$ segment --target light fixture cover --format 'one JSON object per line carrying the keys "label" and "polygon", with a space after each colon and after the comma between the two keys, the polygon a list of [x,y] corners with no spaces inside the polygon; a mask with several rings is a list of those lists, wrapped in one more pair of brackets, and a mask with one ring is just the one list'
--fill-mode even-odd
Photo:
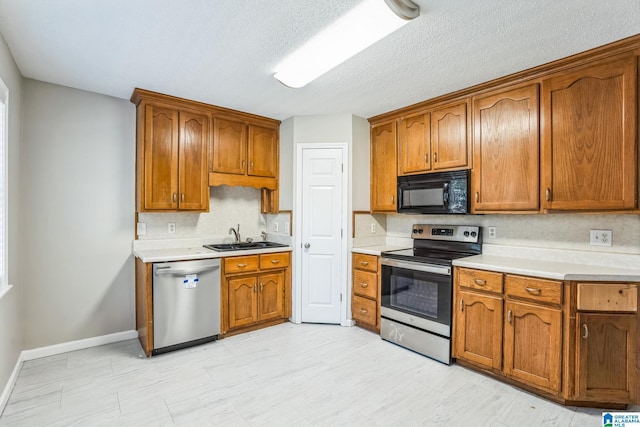
{"label": "light fixture cover", "polygon": [[[319,33],[279,64],[274,77],[283,84],[289,87],[296,88],[302,87],[346,60],[408,23],[411,18],[406,16],[417,11],[415,16],[419,16],[419,8],[414,4],[416,10],[411,12],[411,8],[407,9],[407,2],[413,4],[410,0],[366,0]],[[401,3],[405,6],[398,6],[392,10],[392,6],[387,6],[387,2]]]}

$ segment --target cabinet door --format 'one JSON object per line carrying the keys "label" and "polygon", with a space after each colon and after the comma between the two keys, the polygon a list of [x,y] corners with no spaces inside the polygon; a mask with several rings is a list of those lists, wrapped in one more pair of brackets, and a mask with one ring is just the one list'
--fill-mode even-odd
{"label": "cabinet door", "polygon": [[502,325],[503,321],[502,300],[501,296],[480,294],[466,291],[460,288],[457,296],[454,325],[455,325],[455,338],[456,342],[455,357],[466,360],[475,364],[489,369],[500,370],[502,363]]}
{"label": "cabinet door", "polygon": [[397,181],[396,158],[396,120],[371,127],[371,212],[394,212],[397,210],[396,205]]}
{"label": "cabinet door", "polygon": [[638,345],[636,324],[638,315],[624,314],[602,314],[577,312],[577,319],[576,356],[577,360],[576,379],[576,388],[577,398],[592,401],[628,403],[635,402],[636,396],[636,368]]}
{"label": "cabinet door", "polygon": [[539,173],[538,84],[502,92],[485,95],[473,100],[474,122],[474,167],[472,173],[472,212],[495,211],[539,211]]}
{"label": "cabinet door", "polygon": [[214,120],[214,126],[212,162],[212,171],[222,173],[239,174],[244,175],[246,172],[246,148],[247,140],[246,127],[243,122],[235,121],[216,117]]}
{"label": "cabinet door", "polygon": [[405,175],[427,171],[431,169],[430,113],[421,113],[401,118],[399,126],[398,155],[398,175]]}
{"label": "cabinet door", "polygon": [[180,210],[208,210],[209,202],[209,193],[207,163],[207,150],[209,135],[209,119],[207,115],[181,111],[180,116],[179,167],[179,191],[178,206]]}
{"label": "cabinet door", "polygon": [[431,130],[433,165],[433,169],[436,170],[458,168],[463,168],[468,166],[468,148],[467,125],[467,103],[465,102],[459,104],[442,108],[435,110],[431,113]]}
{"label": "cabinet door", "polygon": [[247,276],[244,277],[228,279],[228,298],[229,328],[231,329],[255,323],[257,319],[257,299],[256,295],[257,289],[257,276]]}
{"label": "cabinet door", "polygon": [[504,359],[503,371],[505,375],[556,395],[561,388],[562,334],[562,313],[559,309],[513,301],[507,301],[505,305],[506,319],[504,330],[503,355]]}
{"label": "cabinet door", "polygon": [[250,125],[248,135],[248,174],[253,176],[276,177],[278,157],[278,146],[277,133],[275,129]]}
{"label": "cabinet door", "polygon": [[144,133],[144,210],[175,210],[178,206],[178,149],[179,127],[179,112],[174,109],[149,104],[145,106]]}
{"label": "cabinet door", "polygon": [[284,272],[277,272],[279,273],[263,274],[258,277],[259,284],[258,287],[258,321],[280,318],[284,317]]}
{"label": "cabinet door", "polygon": [[616,61],[608,59],[603,63],[571,71],[544,81],[542,93],[543,128],[541,193],[543,208],[565,210],[597,210],[634,209],[637,204],[637,153],[636,149],[637,93],[637,60],[634,55]]}

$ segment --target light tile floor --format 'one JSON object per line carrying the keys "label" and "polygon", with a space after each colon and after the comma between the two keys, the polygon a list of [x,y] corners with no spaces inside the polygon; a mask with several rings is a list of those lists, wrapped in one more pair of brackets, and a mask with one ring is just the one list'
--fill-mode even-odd
{"label": "light tile floor", "polygon": [[265,426],[529,426],[601,426],[601,409],[563,407],[459,366],[446,366],[382,340],[376,335],[356,327],[348,328],[330,325],[286,324],[224,339],[213,343],[145,359],[137,339],[25,362],[9,401],[0,420],[0,426]]}

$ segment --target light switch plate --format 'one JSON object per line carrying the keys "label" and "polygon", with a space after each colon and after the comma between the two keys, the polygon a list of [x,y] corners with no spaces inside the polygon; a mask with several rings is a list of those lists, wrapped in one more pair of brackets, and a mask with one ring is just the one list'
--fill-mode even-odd
{"label": "light switch plate", "polygon": [[146,223],[140,222],[138,222],[137,225],[137,235],[139,236],[146,235],[147,227],[146,228]]}
{"label": "light switch plate", "polygon": [[590,230],[590,245],[599,246],[612,246],[612,230]]}

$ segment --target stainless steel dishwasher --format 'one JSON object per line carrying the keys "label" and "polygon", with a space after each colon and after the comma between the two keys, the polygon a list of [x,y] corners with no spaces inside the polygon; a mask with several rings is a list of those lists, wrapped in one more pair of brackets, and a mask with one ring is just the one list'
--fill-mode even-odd
{"label": "stainless steel dishwasher", "polygon": [[157,263],[153,263],[153,330],[154,344],[153,355],[207,342],[217,339],[220,332],[220,259],[207,259],[202,260]]}

